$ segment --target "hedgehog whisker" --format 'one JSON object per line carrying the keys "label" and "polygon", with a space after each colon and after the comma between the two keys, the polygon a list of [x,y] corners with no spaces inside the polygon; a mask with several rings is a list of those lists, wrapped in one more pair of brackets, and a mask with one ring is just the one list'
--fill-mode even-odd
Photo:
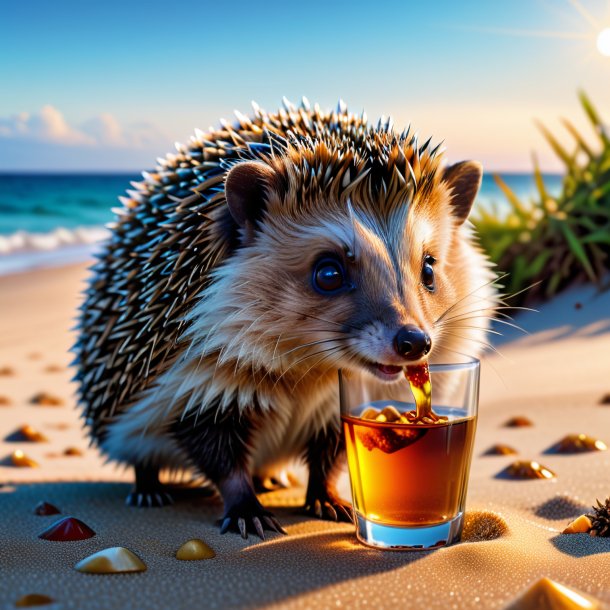
{"label": "hedgehog whisker", "polygon": [[337,348],[337,345],[332,347],[328,348],[314,352],[311,354],[307,355],[292,363],[287,367],[277,379],[272,387],[272,391],[276,387],[280,380],[292,369],[299,364],[310,358],[314,357],[320,354],[328,352]]}
{"label": "hedgehog whisker", "polygon": [[[454,322],[461,322],[471,320],[478,320],[485,319],[514,328],[525,334],[531,334],[527,330],[518,325],[508,321],[491,316],[467,316],[461,317],[451,318],[443,322],[448,326],[452,326]],[[493,332],[495,331],[488,330],[488,332]]]}
{"label": "hedgehog whisker", "polygon": [[344,341],[347,339],[345,338],[340,338],[338,339],[334,338],[329,339],[324,339],[315,341],[300,345],[289,350],[279,355],[277,358],[281,358],[289,354],[298,350],[303,349],[315,345],[327,343],[331,342]]}
{"label": "hedgehog whisker", "polygon": [[348,350],[348,346],[337,346],[334,351],[324,356],[309,367],[305,372],[293,385],[292,389],[295,390],[297,386],[306,375],[316,366],[326,359],[334,356],[342,351]]}
{"label": "hedgehog whisker", "polygon": [[499,350],[489,343],[484,341],[461,335],[460,334],[451,332],[446,329],[441,329],[441,333],[445,336],[453,336],[464,340],[473,342],[483,346],[484,348],[489,349],[494,352],[500,356],[505,357]]}
{"label": "hedgehog whisker", "polygon": [[[466,358],[471,359],[473,355],[464,353],[448,347],[441,341],[437,341],[437,347],[444,350],[451,352]],[[492,369],[505,388],[508,389],[508,387],[504,379],[500,374],[495,366],[490,359],[486,360],[486,364],[491,366]]]}
{"label": "hedgehog whisker", "polygon": [[487,333],[491,333],[499,336],[503,336],[503,333],[495,330],[488,329],[484,327],[471,325],[457,325],[451,324],[444,327],[444,328],[448,328],[454,330],[466,329],[471,330],[482,330]]}
{"label": "hedgehog whisker", "polygon": [[293,312],[293,313],[321,321],[326,323],[333,324],[340,327],[345,327],[349,328],[353,330],[360,331],[361,329],[355,326],[345,323],[340,323],[309,314],[302,312]]}
{"label": "hedgehog whisker", "polygon": [[444,311],[434,323],[435,324],[443,319],[450,312],[457,306],[468,298],[473,296],[481,289],[494,284],[499,281],[505,278],[509,274],[505,274],[501,276],[494,278],[490,281],[486,282],[464,296],[459,299],[452,305]]}

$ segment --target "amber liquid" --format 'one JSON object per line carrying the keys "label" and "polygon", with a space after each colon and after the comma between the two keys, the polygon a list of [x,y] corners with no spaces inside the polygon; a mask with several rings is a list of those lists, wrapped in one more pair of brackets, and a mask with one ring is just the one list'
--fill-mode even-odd
{"label": "amber liquid", "polygon": [[450,414],[448,421],[429,425],[381,423],[342,415],[354,505],[355,510],[367,519],[388,525],[405,526],[426,526],[441,523],[456,516],[463,509],[476,423],[475,417],[453,418]]}

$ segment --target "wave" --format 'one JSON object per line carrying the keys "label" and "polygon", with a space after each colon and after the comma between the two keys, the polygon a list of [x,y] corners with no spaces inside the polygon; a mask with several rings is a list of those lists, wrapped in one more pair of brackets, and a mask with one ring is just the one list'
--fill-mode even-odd
{"label": "wave", "polygon": [[25,231],[20,231],[7,235],[0,235],[0,255],[40,251],[48,251],[68,246],[95,244],[108,236],[108,230],[103,227],[78,227],[74,229],[59,228],[47,233],[32,233]]}
{"label": "wave", "polygon": [[21,230],[8,235],[0,235],[0,275],[20,272],[36,268],[65,265],[72,263],[81,262],[91,259],[101,241],[108,237],[109,233],[108,229],[98,226],[91,227],[78,227],[74,229],[68,229],[61,227],[47,233],[32,233]]}

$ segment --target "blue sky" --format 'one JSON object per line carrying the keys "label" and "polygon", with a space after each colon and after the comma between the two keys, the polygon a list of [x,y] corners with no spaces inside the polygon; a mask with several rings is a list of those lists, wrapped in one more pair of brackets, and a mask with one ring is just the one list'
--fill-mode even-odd
{"label": "blue sky", "polygon": [[283,94],[296,102],[302,95],[329,107],[341,96],[353,111],[365,110],[371,119],[390,113],[399,127],[411,121],[423,135],[445,140],[449,158],[480,158],[490,170],[529,169],[531,150],[537,150],[545,168],[559,168],[532,122],[536,117],[558,130],[560,116],[569,116],[579,126],[585,126],[575,95],[583,87],[610,121],[610,59],[595,52],[595,36],[599,29],[610,26],[610,0],[514,0],[510,2],[309,2],[145,2],[43,2],[33,0],[4,6],[0,32],[0,170],[140,169],[149,166],[177,140],[185,140],[195,127],[206,128],[231,115],[234,108],[248,112],[252,98],[269,111],[279,106]]}

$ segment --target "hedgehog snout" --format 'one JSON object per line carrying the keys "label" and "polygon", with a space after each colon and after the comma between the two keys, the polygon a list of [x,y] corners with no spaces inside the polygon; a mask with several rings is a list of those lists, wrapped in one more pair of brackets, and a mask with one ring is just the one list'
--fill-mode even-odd
{"label": "hedgehog snout", "polygon": [[408,360],[418,360],[426,355],[430,352],[432,345],[430,336],[427,332],[415,325],[411,324],[407,324],[399,329],[394,338],[393,345],[395,350],[398,355]]}

